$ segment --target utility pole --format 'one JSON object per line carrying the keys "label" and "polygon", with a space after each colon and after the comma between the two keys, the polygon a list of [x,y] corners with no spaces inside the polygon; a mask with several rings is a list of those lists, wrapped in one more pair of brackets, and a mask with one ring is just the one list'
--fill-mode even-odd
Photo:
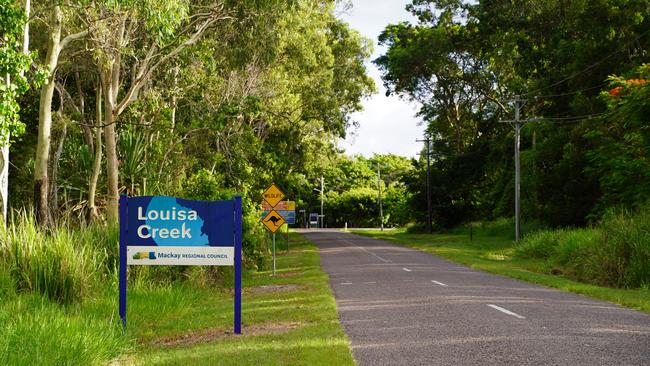
{"label": "utility pole", "polygon": [[525,100],[521,99],[517,96],[513,101],[515,110],[515,116],[514,120],[504,120],[499,122],[505,123],[509,123],[513,126],[515,133],[514,151],[515,169],[515,240],[518,242],[520,238],[521,231],[520,230],[521,212],[520,203],[521,200],[520,195],[521,176],[520,155],[520,143],[521,129],[525,123],[537,121],[539,119],[520,119],[520,112]]}
{"label": "utility pole", "polygon": [[521,215],[520,204],[520,183],[521,177],[520,154],[520,138],[522,125],[520,119],[520,110],[522,105],[520,100],[515,100],[515,120],[514,124],[515,132],[515,180],[515,239],[518,243],[520,239],[520,219]]}
{"label": "utility pole", "polygon": [[379,165],[377,166],[378,192],[379,211],[380,215],[380,229],[382,232],[384,228],[383,221],[383,216],[382,197],[381,182],[380,173],[380,169]]}
{"label": "utility pole", "polygon": [[323,210],[324,206],[324,179],[322,175],[320,180],[321,186],[320,192],[321,202],[320,214],[321,220],[321,228],[324,228],[324,214]]}
{"label": "utility pole", "polygon": [[323,212],[324,204],[324,180],[323,176],[321,176],[320,181],[320,189],[316,188],[312,189],[315,191],[320,193],[321,204],[320,213],[320,228],[324,228],[324,216]]}
{"label": "utility pole", "polygon": [[425,140],[416,140],[416,142],[426,142],[427,150],[427,166],[426,185],[427,193],[427,212],[428,216],[427,221],[427,229],[429,234],[432,234],[432,215],[430,181],[430,143],[431,139],[428,135]]}

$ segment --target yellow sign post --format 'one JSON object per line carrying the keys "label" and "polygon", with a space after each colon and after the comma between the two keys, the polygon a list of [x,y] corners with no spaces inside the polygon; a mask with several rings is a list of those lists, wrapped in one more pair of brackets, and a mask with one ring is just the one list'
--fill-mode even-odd
{"label": "yellow sign post", "polygon": [[263,218],[262,222],[268,230],[274,233],[285,223],[285,219],[278,213],[274,210],[273,209]]}
{"label": "yellow sign post", "polygon": [[273,184],[264,191],[262,195],[263,199],[270,204],[271,207],[275,207],[285,196],[283,192],[273,183]]}
{"label": "yellow sign post", "polygon": [[262,220],[262,222],[267,229],[272,232],[273,242],[273,275],[275,275],[276,269],[275,242],[275,233],[286,221],[283,216],[276,212],[275,208],[282,200],[285,196],[283,192],[273,183],[262,193],[263,203],[267,203],[270,207],[270,211]]}

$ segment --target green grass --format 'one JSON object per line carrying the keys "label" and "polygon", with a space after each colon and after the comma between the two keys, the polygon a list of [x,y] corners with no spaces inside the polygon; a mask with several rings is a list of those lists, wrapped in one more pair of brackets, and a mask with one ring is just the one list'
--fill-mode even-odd
{"label": "green grass", "polygon": [[[104,277],[80,300],[69,303],[57,301],[47,294],[16,286],[14,277],[0,262],[0,365],[104,365],[108,364],[185,365],[354,365],[349,342],[339,323],[334,299],[330,290],[327,276],[320,268],[320,257],[316,247],[292,232],[290,253],[286,253],[286,241],[278,241],[277,276],[273,277],[269,271],[245,273],[242,309],[243,335],[232,335],[233,321],[232,269],[220,268],[221,283],[199,280],[203,272],[195,268],[185,271],[178,267],[157,271],[130,266],[131,284],[129,294],[126,332],[121,328],[117,312],[117,282],[114,273]],[[260,291],[261,286],[284,286],[285,291]],[[176,276],[176,281],[159,281],[166,274]],[[174,339],[174,345],[164,343]]]}
{"label": "green grass", "polygon": [[82,229],[64,222],[48,230],[39,229],[32,214],[24,211],[14,212],[8,225],[0,225],[0,269],[4,274],[0,276],[10,276],[5,279],[0,278],[0,293],[2,289],[2,282],[9,283],[19,292],[43,295],[54,302],[65,304],[80,303],[83,299],[94,297],[97,293],[98,284],[104,284],[111,279],[117,268],[119,232],[116,226],[107,227],[99,223]]}
{"label": "green grass", "polygon": [[133,344],[123,332],[115,319],[114,307],[101,309],[97,312],[86,306],[66,306],[58,304],[43,296],[33,294],[9,295],[5,294],[0,305],[0,364],[5,365],[103,365],[122,354],[131,350]]}
{"label": "green grass", "polygon": [[633,213],[618,210],[608,213],[598,225],[589,228],[545,230],[529,235],[517,246],[515,254],[519,257],[544,260],[554,271],[581,282],[618,288],[650,288],[650,209],[644,208]]}
{"label": "green grass", "polygon": [[[279,251],[277,259],[277,276],[273,277],[269,271],[252,273],[245,276],[242,310],[243,334],[239,336],[229,335],[192,344],[172,346],[160,346],[161,339],[179,338],[184,335],[211,332],[218,334],[232,332],[233,296],[217,290],[189,288],[179,285],[160,290],[134,291],[129,300],[128,333],[137,339],[140,346],[132,358],[136,364],[167,365],[328,365],[354,365],[349,342],[338,321],[335,303],[328,284],[327,276],[320,268],[320,257],[316,247],[292,233],[291,253]],[[291,291],[259,292],[260,286],[290,285]],[[272,334],[263,329],[292,323],[294,329]],[[252,326],[256,334],[246,334]]]}
{"label": "green grass", "polygon": [[354,233],[381,239],[389,240],[398,244],[435,254],[457,263],[463,264],[476,269],[499,274],[518,279],[551,287],[582,294],[592,297],[620,304],[627,307],[650,313],[650,292],[647,288],[633,289],[619,289],[587,284],[566,278],[561,275],[553,275],[554,267],[544,260],[535,258],[522,258],[515,256],[515,244],[511,239],[495,236],[476,236],[470,241],[469,235],[461,232],[452,234],[417,234],[407,233],[403,230],[376,231],[353,231]]}

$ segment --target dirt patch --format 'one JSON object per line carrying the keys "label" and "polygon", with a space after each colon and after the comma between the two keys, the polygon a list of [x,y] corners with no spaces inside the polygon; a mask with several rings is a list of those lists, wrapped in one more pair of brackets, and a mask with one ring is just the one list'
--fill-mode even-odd
{"label": "dirt patch", "polygon": [[[234,336],[240,336],[234,334],[232,330],[227,330],[223,328],[215,328],[195,331],[187,333],[181,335],[169,336],[157,338],[150,342],[149,345],[154,346],[174,347],[183,346],[188,346],[196,344],[212,342]],[[242,327],[242,336],[251,336],[275,334],[280,334],[285,333],[303,326],[303,323],[297,322],[283,322],[279,323],[272,323],[258,324]]]}
{"label": "dirt patch", "polygon": [[267,285],[252,287],[244,288],[242,293],[249,294],[272,293],[279,292],[283,292],[294,291],[300,289],[300,286],[291,284],[285,285]]}

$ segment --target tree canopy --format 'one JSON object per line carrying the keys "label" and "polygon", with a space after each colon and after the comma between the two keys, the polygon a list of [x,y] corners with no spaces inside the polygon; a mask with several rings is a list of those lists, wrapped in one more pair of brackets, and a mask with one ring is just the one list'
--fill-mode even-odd
{"label": "tree canopy", "polygon": [[[645,165],[648,155],[645,132],[648,116],[631,111],[644,111],[647,69],[643,65],[648,62],[650,10],[644,2],[626,1],[468,1],[414,0],[407,8],[418,19],[415,24],[404,22],[387,26],[379,38],[388,50],[374,62],[382,69],[384,83],[390,92],[420,102],[419,114],[427,124],[427,133],[432,139],[434,166],[432,189],[437,222],[443,226],[452,226],[465,220],[512,215],[513,195],[512,133],[508,125],[499,121],[513,119],[511,101],[518,98],[525,101],[522,118],[536,118],[523,129],[522,155],[523,175],[522,189],[524,213],[528,218],[554,225],[581,225],[600,216],[607,208],[618,205],[636,207],[648,199],[648,177]],[[610,95],[608,91],[616,86],[621,96]],[[424,188],[414,192],[422,201]]]}

